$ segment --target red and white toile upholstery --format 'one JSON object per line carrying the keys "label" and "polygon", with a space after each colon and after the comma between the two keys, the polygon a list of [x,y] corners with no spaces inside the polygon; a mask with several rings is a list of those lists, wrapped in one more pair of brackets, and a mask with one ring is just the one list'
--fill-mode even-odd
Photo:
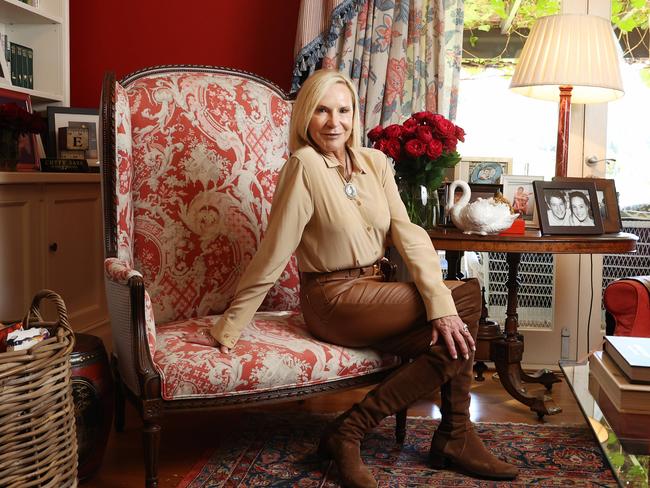
{"label": "red and white toile upholstery", "polygon": [[[212,348],[184,342],[183,334],[208,326],[228,307],[238,281],[264,236],[279,169],[286,160],[291,102],[277,86],[248,73],[206,67],[174,66],[142,70],[117,83],[111,73],[105,78],[102,95],[102,180],[105,228],[105,273],[117,373],[126,393],[140,402],[146,432],[159,432],[158,419],[165,408],[205,408],[209,399],[214,406],[285,398],[374,382],[399,363],[398,357],[381,356],[372,350],[340,348],[316,340],[306,332],[299,309],[299,278],[294,257],[266,299],[261,309],[228,356]],[[145,436],[148,486],[155,486],[156,440]]]}
{"label": "red and white toile upholstery", "polygon": [[256,317],[254,323],[244,330],[236,346],[236,354],[222,354],[209,347],[185,342],[181,337],[186,331],[212,326],[219,316],[211,316],[174,322],[159,326],[157,330],[157,346],[154,361],[163,379],[163,399],[215,397],[315,385],[352,377],[386,367],[380,356],[368,349],[353,349],[336,346],[319,341],[309,335],[299,312],[259,312]]}

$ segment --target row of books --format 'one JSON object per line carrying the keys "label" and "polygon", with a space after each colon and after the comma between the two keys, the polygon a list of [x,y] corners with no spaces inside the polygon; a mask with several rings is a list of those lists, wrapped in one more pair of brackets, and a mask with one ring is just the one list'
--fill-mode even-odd
{"label": "row of books", "polygon": [[628,448],[636,446],[640,452],[647,452],[650,436],[650,338],[611,336],[606,336],[602,351],[595,352],[589,359],[589,391],[621,441],[626,441]]}
{"label": "row of books", "polygon": [[9,41],[8,36],[4,34],[0,37],[0,41],[8,67],[10,73],[12,85],[27,88],[34,88],[33,64],[34,52],[32,48]]}

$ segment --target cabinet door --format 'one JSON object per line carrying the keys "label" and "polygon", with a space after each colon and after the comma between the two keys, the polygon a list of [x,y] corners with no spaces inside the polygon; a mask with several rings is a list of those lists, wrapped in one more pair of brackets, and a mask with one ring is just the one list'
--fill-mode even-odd
{"label": "cabinet door", "polygon": [[0,185],[0,319],[5,320],[22,319],[36,291],[40,290],[43,277],[43,254],[38,247],[43,233],[41,214],[40,187],[36,185]]}
{"label": "cabinet door", "polygon": [[44,245],[46,249],[45,284],[63,297],[67,307],[70,323],[75,331],[89,330],[107,319],[103,278],[103,252],[100,185],[93,183],[86,184],[50,184],[45,187],[46,203],[44,207],[46,226]]}

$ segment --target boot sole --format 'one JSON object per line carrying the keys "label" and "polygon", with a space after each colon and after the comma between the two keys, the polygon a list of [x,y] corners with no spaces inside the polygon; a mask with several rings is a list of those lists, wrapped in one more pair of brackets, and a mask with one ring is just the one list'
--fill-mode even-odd
{"label": "boot sole", "polygon": [[461,472],[475,478],[478,478],[492,480],[512,480],[516,478],[518,474],[510,475],[496,475],[493,473],[482,473],[470,470],[457,463],[451,458],[450,458],[445,455],[437,453],[429,456],[429,466],[434,469],[439,470],[453,468],[457,471]]}

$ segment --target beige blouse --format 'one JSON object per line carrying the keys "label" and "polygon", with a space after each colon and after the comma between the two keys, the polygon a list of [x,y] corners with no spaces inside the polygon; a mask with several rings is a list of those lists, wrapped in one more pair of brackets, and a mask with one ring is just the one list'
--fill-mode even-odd
{"label": "beige blouse", "polygon": [[344,181],[338,161],[326,158],[310,147],[304,147],[294,153],[281,170],[272,205],[267,232],[251,262],[238,283],[234,300],[211,330],[211,334],[224,346],[233,347],[245,326],[249,323],[269,290],[284,270],[292,254],[296,253],[299,270],[303,272],[326,272],[371,265],[384,255],[388,235],[404,260],[423,299],[429,320],[457,313],[450,291],[443,283],[439,259],[427,234],[420,226],[411,223],[398,192],[392,168],[385,155],[378,150],[365,148],[351,150],[353,170],[350,182],[357,188],[357,197],[350,199],[344,192]]}

